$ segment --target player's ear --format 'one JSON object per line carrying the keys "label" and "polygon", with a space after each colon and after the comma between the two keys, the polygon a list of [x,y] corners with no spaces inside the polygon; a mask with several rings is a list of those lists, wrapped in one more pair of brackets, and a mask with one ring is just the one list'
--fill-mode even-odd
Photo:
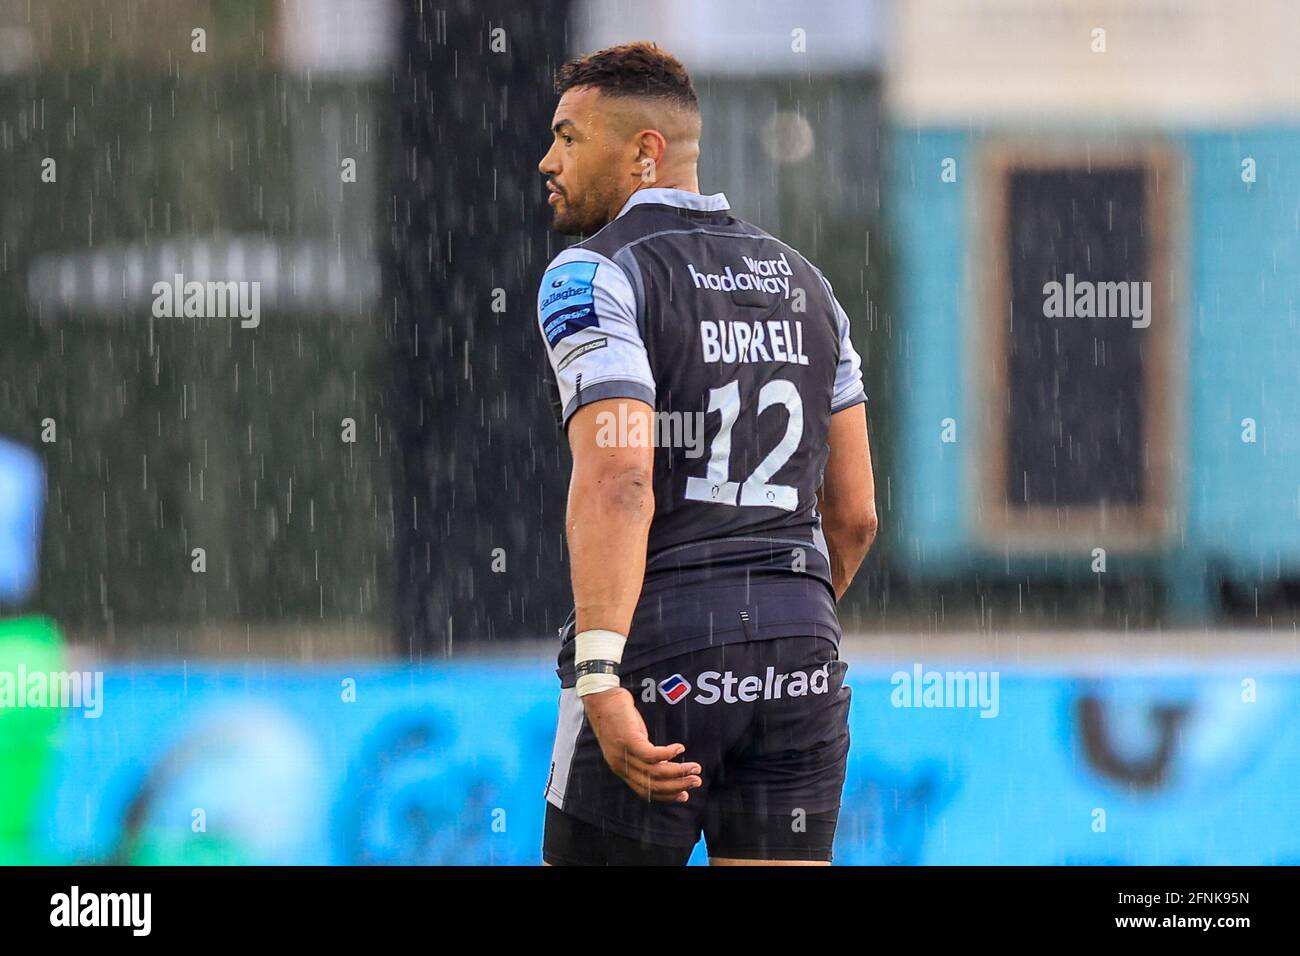
{"label": "player's ear", "polygon": [[651,129],[640,132],[637,138],[637,151],[635,171],[643,183],[654,183],[657,179],[658,170],[663,161],[667,144],[662,134]]}

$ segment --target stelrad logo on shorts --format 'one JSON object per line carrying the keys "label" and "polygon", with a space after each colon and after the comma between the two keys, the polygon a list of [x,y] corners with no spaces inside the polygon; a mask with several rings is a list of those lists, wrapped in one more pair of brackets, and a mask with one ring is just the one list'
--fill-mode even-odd
{"label": "stelrad logo on shorts", "polygon": [[658,688],[664,699],[674,704],[690,693],[691,686],[680,674],[676,674],[658,683]]}
{"label": "stelrad logo on shorts", "polygon": [[[732,671],[720,672],[714,670],[704,671],[697,675],[692,701],[699,704],[750,702],[761,699],[770,700],[828,693],[829,688],[829,662],[810,672],[796,671],[789,673],[776,672],[770,665],[762,676],[752,675],[737,677]],[[642,700],[653,703],[656,689],[661,697],[670,704],[675,704],[686,698],[692,690],[691,684],[679,673],[656,683],[653,678],[646,678],[642,684]]]}

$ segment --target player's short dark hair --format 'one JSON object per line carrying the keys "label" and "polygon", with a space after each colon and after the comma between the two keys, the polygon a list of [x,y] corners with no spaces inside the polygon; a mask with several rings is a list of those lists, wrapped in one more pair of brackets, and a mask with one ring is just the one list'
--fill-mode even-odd
{"label": "player's short dark hair", "polygon": [[569,62],[559,69],[555,83],[555,92],[561,94],[574,87],[591,87],[613,96],[648,96],[670,101],[678,106],[699,112],[698,99],[687,70],[678,59],[652,42],[642,41],[607,48]]}

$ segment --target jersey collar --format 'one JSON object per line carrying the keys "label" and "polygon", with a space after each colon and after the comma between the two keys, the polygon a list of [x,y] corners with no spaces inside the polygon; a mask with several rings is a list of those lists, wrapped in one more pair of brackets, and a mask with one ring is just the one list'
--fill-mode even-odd
{"label": "jersey collar", "polygon": [[724,211],[730,208],[724,193],[705,195],[675,188],[654,187],[634,191],[616,217],[621,216],[636,205],[647,203],[659,204],[700,211]]}

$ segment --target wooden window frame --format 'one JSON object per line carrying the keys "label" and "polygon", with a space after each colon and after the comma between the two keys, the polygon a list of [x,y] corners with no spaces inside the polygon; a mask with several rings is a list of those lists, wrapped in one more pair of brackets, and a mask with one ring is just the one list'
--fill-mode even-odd
{"label": "wooden window frame", "polygon": [[[1178,357],[1182,334],[1179,309],[1181,223],[1184,200],[1179,189],[1180,162],[1171,148],[1158,142],[1116,143],[1099,148],[1095,143],[1065,140],[1053,143],[993,140],[980,147],[968,229],[968,287],[976,291],[976,313],[970,326],[975,333],[967,352],[977,425],[977,454],[966,456],[968,487],[976,488],[974,531],[982,546],[1005,552],[1088,552],[1098,547],[1116,551],[1155,550],[1164,544],[1177,526],[1176,509],[1181,493],[1180,465],[1186,449],[1180,422],[1182,370]],[[1144,210],[1153,230],[1148,243],[1148,279],[1152,282],[1151,325],[1144,330],[1143,441],[1148,465],[1143,473],[1142,504],[1050,505],[1011,506],[1007,500],[1007,310],[1011,295],[1008,240],[1010,174],[1019,170],[1103,170],[1136,166],[1144,168]]]}

